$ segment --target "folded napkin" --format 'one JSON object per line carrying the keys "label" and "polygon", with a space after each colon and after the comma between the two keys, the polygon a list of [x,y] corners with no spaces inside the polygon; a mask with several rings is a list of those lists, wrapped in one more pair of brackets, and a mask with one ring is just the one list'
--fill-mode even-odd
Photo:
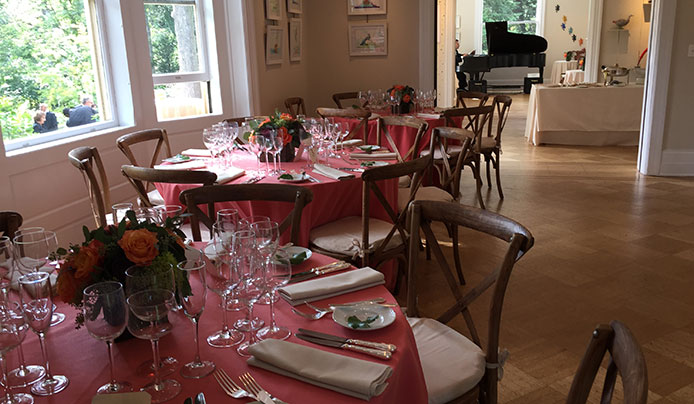
{"label": "folded napkin", "polygon": [[360,269],[354,270],[339,274],[297,283],[285,286],[279,289],[279,294],[293,306],[306,302],[310,302],[324,299],[383,284],[385,283],[383,274],[369,267],[365,267]]}
{"label": "folded napkin", "polygon": [[[48,265],[39,268],[39,271],[49,273],[50,282],[53,288],[55,288],[57,283],[57,278],[58,276],[55,267]],[[10,272],[11,276],[10,283],[10,287],[12,290],[19,291],[19,278],[25,274],[18,270],[14,270]],[[10,268],[16,264],[10,259],[6,262]],[[25,271],[29,270],[23,269]]]}
{"label": "folded napkin", "polygon": [[191,170],[195,169],[206,168],[206,164],[207,164],[206,160],[197,159],[182,163],[174,164],[166,164],[156,165],[152,168],[163,170]]}
{"label": "folded napkin", "polygon": [[249,350],[252,356],[247,362],[251,366],[259,367],[270,371],[315,385],[365,400],[369,400],[373,397],[380,395],[388,386],[387,379],[392,375],[393,371],[391,367],[383,364],[349,357],[281,340],[267,339],[252,345]]}
{"label": "folded napkin", "polygon": [[232,167],[220,172],[215,172],[217,176],[216,184],[223,184],[233,180],[242,176],[245,174],[245,170],[236,167]]}
{"label": "folded napkin", "polygon": [[340,180],[354,178],[354,174],[346,173],[342,171],[338,170],[322,164],[315,164],[313,169],[322,175],[330,178]]}
{"label": "folded napkin", "polygon": [[354,153],[350,154],[350,157],[355,159],[370,160],[393,160],[397,159],[397,154],[393,152],[376,152],[372,153]]}
{"label": "folded napkin", "polygon": [[421,118],[430,119],[437,119],[441,118],[441,114],[435,113],[434,114],[430,113],[417,113],[416,116]]}
{"label": "folded napkin", "polygon": [[364,144],[364,141],[360,139],[349,139],[351,140],[346,140],[340,143],[344,147],[355,147]]}
{"label": "folded napkin", "polygon": [[211,157],[211,153],[210,150],[206,149],[189,149],[182,151],[180,154],[192,157]]}

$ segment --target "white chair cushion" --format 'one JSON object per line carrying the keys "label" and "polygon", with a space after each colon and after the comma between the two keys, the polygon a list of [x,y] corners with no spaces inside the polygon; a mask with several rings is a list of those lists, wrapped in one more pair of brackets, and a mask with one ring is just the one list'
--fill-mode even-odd
{"label": "white chair cushion", "polygon": [[[362,218],[359,216],[350,216],[318,227],[311,230],[309,236],[310,242],[314,245],[324,250],[354,256],[360,251],[358,246],[361,242],[362,236]],[[381,245],[393,225],[382,220],[371,218],[369,220],[369,243],[368,250],[373,251]],[[396,231],[387,245],[388,249],[397,247],[403,243],[400,233]]]}
{"label": "white chair cushion", "polygon": [[148,198],[153,206],[161,205],[165,205],[166,203],[163,197],[159,192],[159,191],[155,189],[147,193],[148,197]]}
{"label": "white chair cushion", "polygon": [[[449,202],[454,201],[454,198],[446,191],[440,188],[432,186],[420,187],[415,196],[415,200],[429,200]],[[399,188],[398,193],[398,211],[401,212],[407,208],[406,204],[408,203],[410,188]]]}
{"label": "white chair cushion", "polygon": [[481,348],[464,336],[447,326],[433,319],[425,318],[407,318],[413,332],[423,371],[428,394],[428,404],[446,403],[468,392],[478,384],[484,375],[486,363],[485,356]]}
{"label": "white chair cushion", "polygon": [[409,188],[411,183],[411,178],[408,176],[407,175],[399,177],[399,181],[398,184],[399,188]]}

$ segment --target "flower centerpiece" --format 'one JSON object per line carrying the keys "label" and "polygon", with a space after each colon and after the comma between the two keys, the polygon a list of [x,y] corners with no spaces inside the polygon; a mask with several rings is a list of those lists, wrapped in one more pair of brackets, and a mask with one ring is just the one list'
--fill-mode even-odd
{"label": "flower centerpiece", "polygon": [[286,162],[293,161],[295,154],[295,149],[301,145],[301,140],[309,136],[303,126],[303,122],[289,114],[285,113],[281,113],[275,109],[275,113],[271,115],[263,121],[252,121],[251,126],[252,132],[249,133],[250,136],[261,136],[269,138],[272,130],[276,131],[276,135],[282,137],[283,141],[283,148],[280,154],[280,161]]}
{"label": "flower centerpiece", "polygon": [[398,105],[394,106],[394,113],[409,113],[412,105],[413,105],[413,99],[415,95],[415,91],[412,87],[405,85],[393,85],[393,87],[388,90],[388,94],[392,97],[400,101]]}
{"label": "flower centerpiece", "polygon": [[[117,281],[126,286],[125,271],[133,265],[145,266],[154,273],[167,271],[185,259],[185,246],[183,242],[185,236],[176,226],[180,218],[167,218],[164,225],[145,222],[138,223],[134,211],[128,211],[125,218],[117,225],[109,225],[90,231],[87,227],[83,227],[85,241],[79,245],[71,245],[69,249],[59,248],[54,255],[60,262],[57,283],[58,296],[63,301],[79,310],[75,322],[78,329],[84,322],[84,317],[82,312],[84,288],[92,284],[107,281]],[[174,271],[177,288],[184,291],[191,287],[181,271]]]}

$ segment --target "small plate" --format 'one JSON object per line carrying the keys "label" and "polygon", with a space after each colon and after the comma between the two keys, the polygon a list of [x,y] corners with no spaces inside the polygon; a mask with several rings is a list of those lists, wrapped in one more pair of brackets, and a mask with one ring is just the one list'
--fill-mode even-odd
{"label": "small plate", "polygon": [[[374,330],[383,328],[394,322],[396,315],[395,311],[391,308],[375,304],[367,304],[358,306],[346,306],[336,307],[333,313],[333,320],[337,323],[347,328],[355,330],[364,331]],[[357,322],[350,321],[350,319],[357,319]]]}
{"label": "small plate", "polygon": [[188,156],[180,154],[175,155],[175,156],[164,159],[163,162],[171,163],[173,164],[186,162],[192,160],[192,158]]}
{"label": "small plate", "polygon": [[362,162],[361,163],[361,167],[369,168],[370,167],[380,167],[389,165],[389,163],[385,161],[364,161]]}
{"label": "small plate", "polygon": [[[295,183],[307,181],[309,179],[307,175],[303,173],[298,174],[296,173],[285,173],[280,176],[276,178],[282,182]],[[287,177],[288,178],[282,178],[283,176],[287,176]],[[288,176],[290,176],[293,178],[289,178]]]}
{"label": "small plate", "polygon": [[356,147],[358,148],[364,152],[369,153],[375,151],[380,150],[381,147],[378,145],[363,145]]}
{"label": "small plate", "polygon": [[[298,246],[293,246],[282,249],[289,254],[290,258],[291,265],[298,265],[304,262],[309,259],[312,255],[312,251],[306,248]],[[304,256],[300,255],[304,252]]]}

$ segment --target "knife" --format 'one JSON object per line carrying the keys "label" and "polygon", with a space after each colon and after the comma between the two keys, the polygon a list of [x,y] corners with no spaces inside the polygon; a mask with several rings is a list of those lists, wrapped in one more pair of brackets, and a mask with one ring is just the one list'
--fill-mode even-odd
{"label": "knife", "polygon": [[298,273],[295,273],[290,276],[294,277],[298,277],[314,273],[319,270],[323,270],[326,269],[343,264],[345,261],[339,260],[341,261],[335,261],[328,264],[316,267],[311,268],[310,270]]}
{"label": "knife", "polygon": [[316,344],[337,348],[361,353],[376,357],[382,360],[387,360],[391,358],[392,354],[391,352],[382,350],[363,347],[346,343],[313,337],[305,334],[296,334],[297,337],[303,340]]}
{"label": "knife", "polygon": [[391,352],[395,352],[397,347],[393,344],[374,342],[355,339],[346,338],[323,333],[316,331],[300,328],[299,327],[299,332],[307,335],[312,337],[334,341],[339,342],[346,344],[362,346],[379,350]]}
{"label": "knife", "polygon": [[339,271],[350,268],[351,264],[345,262],[338,265],[333,266],[322,270],[310,271],[293,275],[292,276],[289,283],[299,282],[311,279],[316,277],[320,275],[327,274],[333,272]]}

